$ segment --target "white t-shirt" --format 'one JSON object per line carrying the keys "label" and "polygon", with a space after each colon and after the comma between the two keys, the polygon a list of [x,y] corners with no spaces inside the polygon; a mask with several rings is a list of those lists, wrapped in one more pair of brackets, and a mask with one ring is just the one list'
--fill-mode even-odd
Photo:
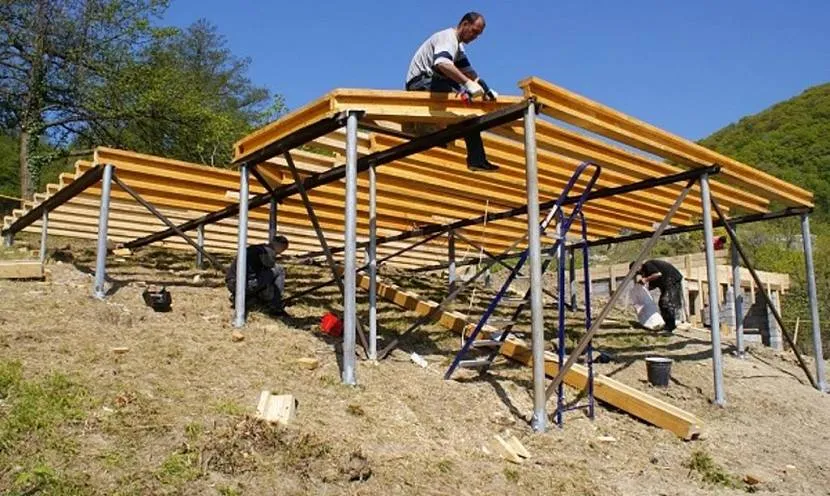
{"label": "white t-shirt", "polygon": [[466,56],[463,44],[457,40],[456,28],[448,28],[432,35],[418,48],[410,63],[406,78],[406,83],[417,76],[424,74],[431,76],[434,72],[434,66],[439,63],[452,63],[461,70],[470,70],[470,63]]}

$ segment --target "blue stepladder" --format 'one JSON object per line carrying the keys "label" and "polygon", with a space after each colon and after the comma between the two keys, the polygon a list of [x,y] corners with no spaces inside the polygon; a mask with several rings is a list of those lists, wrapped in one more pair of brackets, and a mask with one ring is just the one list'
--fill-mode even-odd
{"label": "blue stepladder", "polygon": [[[583,162],[577,167],[555,203],[539,225],[543,240],[551,223],[557,219],[558,230],[552,237],[554,241],[553,245],[543,249],[542,273],[546,272],[553,261],[557,260],[558,292],[557,299],[558,320],[557,349],[560,368],[564,362],[566,344],[565,319],[566,301],[564,280],[566,267],[565,260],[565,236],[576,218],[580,220],[583,261],[586,329],[590,328],[590,282],[588,262],[587,227],[582,208],[598,179],[602,168],[592,162]],[[523,311],[530,305],[530,287],[521,298],[508,297],[507,292],[514,280],[521,275],[521,270],[528,261],[529,251],[525,249],[518,254],[518,260],[470,334],[463,338],[462,346],[444,375],[444,379],[450,379],[458,368],[477,368],[482,375],[488,371],[503,344],[509,336]],[[590,418],[594,416],[592,346],[586,349],[588,370],[588,405],[566,407],[563,386],[559,386],[556,416],[557,425],[562,425],[562,414],[568,410],[587,407]],[[580,194],[574,198],[568,197],[587,168],[593,169],[591,175]],[[510,318],[498,319],[492,316],[500,304],[506,306],[516,305]],[[500,330],[482,339],[478,339],[487,322]],[[466,358],[474,350],[481,350],[487,353],[479,358]],[[574,205],[569,214],[565,214],[563,208],[566,203]]]}
{"label": "blue stepladder", "polygon": [[[561,428],[564,422],[564,413],[571,410],[587,409],[589,418],[593,419],[595,410],[593,356],[593,344],[591,339],[583,353],[584,362],[587,369],[587,379],[586,390],[587,404],[576,404],[569,406],[565,404],[564,386],[560,383],[557,389],[557,407],[554,415],[556,424]],[[557,354],[559,368],[563,367],[566,359],[567,339],[565,321],[565,287],[564,282],[565,250],[560,248],[558,256],[558,283],[557,306],[558,313]],[[586,222],[584,214],[580,209],[578,215],[580,226],[580,242],[582,253],[583,266],[584,308],[585,331],[588,332],[592,325],[590,284],[589,253]],[[564,223],[560,221],[560,239],[565,239]],[[577,308],[573,308],[574,313]]]}

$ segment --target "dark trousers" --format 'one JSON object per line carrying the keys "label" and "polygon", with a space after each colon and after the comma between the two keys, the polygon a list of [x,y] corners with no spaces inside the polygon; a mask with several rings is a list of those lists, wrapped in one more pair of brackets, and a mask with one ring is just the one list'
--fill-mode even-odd
{"label": "dark trousers", "polygon": [[[414,79],[406,84],[406,90],[411,91],[427,91],[437,93],[453,93],[458,92],[461,88],[459,84],[449,79],[434,74],[430,77],[426,76]],[[464,137],[467,150],[467,164],[481,165],[486,162],[486,154],[480,133],[470,133]]]}
{"label": "dark trousers", "polygon": [[658,302],[658,306],[662,317],[665,322],[664,330],[671,331],[676,328],[676,317],[677,313],[682,307],[682,281],[668,283],[665,287],[660,288],[661,293]]}
{"label": "dark trousers", "polygon": [[[278,311],[282,308],[281,295],[282,290],[281,285],[285,282],[280,280],[282,268],[266,268],[254,275],[249,274],[246,289],[246,309],[260,308],[265,311]],[[226,276],[226,286],[230,293],[231,304],[235,301],[236,280],[235,267],[230,267]]]}

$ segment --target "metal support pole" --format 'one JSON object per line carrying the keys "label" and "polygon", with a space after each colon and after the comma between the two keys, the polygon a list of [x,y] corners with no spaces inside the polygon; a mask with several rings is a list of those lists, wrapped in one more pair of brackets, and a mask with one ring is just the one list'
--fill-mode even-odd
{"label": "metal support pole", "polygon": [[801,215],[801,222],[807,283],[809,305],[810,309],[814,357],[816,365],[816,377],[817,389],[824,392],[828,390],[825,375],[825,368],[822,345],[815,279],[812,251],[812,242],[808,214]]}
{"label": "metal support pole", "polygon": [[205,227],[203,223],[197,227],[197,243],[201,250],[197,250],[196,258],[196,262],[197,268],[202,269],[204,262],[204,257],[202,251],[204,249],[205,239]]}
{"label": "metal support pole", "polygon": [[448,232],[448,280],[449,290],[451,291],[455,284],[457,275],[455,252],[455,233],[453,229]]}
{"label": "metal support pole", "polygon": [[175,232],[190,245],[207,258],[215,268],[222,269],[222,266],[215,257],[206,251],[195,241],[171,221],[150,203],[143,198],[134,190],[120,179],[117,174],[114,174],[112,179],[123,191],[127,193],[156,217]]}
{"label": "metal support pole", "polygon": [[356,385],[355,372],[356,302],[356,224],[357,180],[357,126],[358,116],[354,113],[349,113],[346,125],[346,151],[345,199],[344,244],[344,321],[343,344],[343,365],[342,380],[345,385]]}
{"label": "metal support pole", "polygon": [[529,270],[533,369],[534,397],[534,410],[531,422],[533,430],[537,432],[545,432],[547,423],[545,386],[544,331],[544,318],[542,306],[541,236],[539,221],[539,203],[536,140],[536,120],[535,102],[531,101],[525,111],[524,120],[526,171],[526,180]]}
{"label": "metal support pole", "polygon": [[713,241],[713,231],[710,193],[708,175],[704,174],[700,179],[702,208],[707,275],[710,319],[710,329],[711,333],[715,398],[714,403],[719,406],[725,406],[726,401],[724,394],[722,352],[721,347],[719,313],[719,289],[717,279]]}
{"label": "metal support pole", "polygon": [[40,248],[40,260],[41,264],[45,263],[46,259],[47,249],[48,227],[48,211],[44,210],[42,217],[41,241]]}
{"label": "metal support pole", "polygon": [[741,269],[739,259],[739,255],[735,243],[730,243],[733,288],[734,296],[734,304],[733,306],[735,318],[736,346],[736,354],[738,358],[744,358],[745,356],[743,313],[743,292],[741,282]]}
{"label": "metal support pole", "polygon": [[108,217],[113,171],[113,166],[106,163],[101,181],[102,185],[102,190],[100,199],[99,222],[94,289],[94,296],[102,300],[105,296],[105,279],[107,248]]}
{"label": "metal support pole", "polygon": [[369,205],[369,248],[368,252],[369,258],[368,262],[369,268],[369,360],[377,360],[377,256],[376,233],[377,222],[376,203],[377,192],[376,177],[376,171],[374,167],[369,167],[370,186]]}
{"label": "metal support pole", "polygon": [[[575,312],[577,309],[577,285],[576,281],[575,258],[575,250],[573,247],[569,249],[569,276],[570,306],[570,310]],[[564,244],[564,238],[563,240],[563,246]]]}
{"label": "metal support pole", "polygon": [[272,197],[270,200],[269,216],[268,229],[268,239],[270,240],[274,238],[277,234],[278,208],[278,204],[276,198]]}
{"label": "metal support pole", "polygon": [[239,197],[240,201],[238,217],[238,237],[236,275],[235,302],[235,308],[233,324],[235,328],[240,328],[245,325],[246,317],[246,307],[245,302],[246,298],[247,266],[247,249],[249,202],[249,168],[248,164],[242,164],[240,168],[240,186]]}

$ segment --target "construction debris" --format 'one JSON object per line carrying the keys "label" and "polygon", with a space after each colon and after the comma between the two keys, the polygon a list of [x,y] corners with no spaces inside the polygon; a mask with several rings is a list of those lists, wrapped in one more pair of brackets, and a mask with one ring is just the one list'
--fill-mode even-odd
{"label": "construction debris", "polygon": [[44,279],[44,274],[43,265],[38,261],[22,260],[16,261],[6,261],[0,262],[0,279]]}
{"label": "construction debris", "polygon": [[413,352],[410,356],[411,361],[416,364],[423,368],[427,368],[428,366],[428,362],[422,357],[416,353]]}
{"label": "construction debris", "polygon": [[303,368],[309,370],[313,370],[317,368],[319,364],[319,360],[316,358],[298,358],[297,363]]}
{"label": "construction debris", "polygon": [[262,391],[260,395],[259,402],[257,408],[257,418],[261,419],[268,422],[273,422],[286,425],[296,417],[297,400],[291,395],[277,395],[273,394],[269,391]]}
{"label": "construction debris", "polygon": [[240,342],[244,340],[245,338],[244,334],[238,331],[233,331],[231,335],[231,338],[233,342]]}
{"label": "construction debris", "polygon": [[523,463],[523,461],[531,457],[530,453],[514,435],[510,435],[509,431],[506,431],[503,437],[499,435],[494,435],[496,442],[494,445],[498,453],[505,459],[511,462],[519,464]]}

